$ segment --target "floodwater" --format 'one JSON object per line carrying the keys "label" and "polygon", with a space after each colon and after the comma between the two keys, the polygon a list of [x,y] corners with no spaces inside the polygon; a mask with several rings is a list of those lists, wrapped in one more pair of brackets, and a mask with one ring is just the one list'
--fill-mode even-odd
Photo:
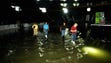
{"label": "floodwater", "polygon": [[[0,63],[111,63],[110,56],[110,52],[111,54],[110,47],[109,49],[111,42],[110,44],[110,40],[109,42],[104,42],[106,41],[102,40],[102,43],[99,43],[100,40],[93,39],[91,40],[85,41],[85,45],[83,45],[83,47],[86,46],[90,46],[99,48],[104,50],[108,52],[108,57],[107,57],[103,59],[98,58],[97,56],[95,57],[93,57],[87,54],[83,54],[83,53],[78,51],[77,48],[74,47],[74,49],[69,50],[64,47],[62,41],[62,37],[61,39],[60,33],[54,33],[50,32],[48,36],[48,39],[45,39],[43,33],[39,33],[39,36],[37,37],[32,36],[33,34],[32,35],[32,30],[16,31],[18,30],[8,30],[4,31],[1,31],[0,34]],[[70,42],[70,39],[64,39],[67,41],[69,40]],[[81,53],[78,57],[77,54],[78,54]]]}

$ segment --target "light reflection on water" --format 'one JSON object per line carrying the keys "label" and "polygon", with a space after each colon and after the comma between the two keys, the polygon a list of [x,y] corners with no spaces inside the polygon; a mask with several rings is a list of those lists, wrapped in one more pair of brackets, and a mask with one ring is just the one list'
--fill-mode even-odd
{"label": "light reflection on water", "polygon": [[[79,62],[87,63],[93,61],[91,62],[93,63],[97,61],[98,60],[94,61],[95,60],[91,58],[87,56],[86,56],[82,59],[80,60],[82,61],[78,61],[75,54],[77,53],[75,51],[74,54],[71,54],[67,53],[67,51],[62,47],[61,42],[61,38],[59,34],[50,34],[53,36],[49,36],[49,38],[48,42],[50,42],[50,44],[43,46],[44,49],[42,50],[44,51],[43,54],[44,54],[41,58],[39,52],[41,52],[37,49],[39,48],[37,41],[38,40],[34,38],[31,34],[32,33],[24,33],[22,34],[18,32],[14,32],[16,33],[10,33],[3,35],[0,36],[0,52],[1,50],[0,55],[2,57],[0,57],[2,60],[1,59],[0,63],[71,63],[69,62],[76,63],[81,63]],[[90,59],[91,61],[89,61]],[[50,47],[47,47],[48,46]]]}

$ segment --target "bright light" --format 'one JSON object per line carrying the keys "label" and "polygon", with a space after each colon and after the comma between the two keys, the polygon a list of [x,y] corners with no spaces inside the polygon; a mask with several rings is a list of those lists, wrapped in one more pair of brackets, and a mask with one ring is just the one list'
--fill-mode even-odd
{"label": "bright light", "polygon": [[82,49],[83,51],[88,53],[88,55],[90,55],[96,58],[99,58],[104,59],[108,58],[108,53],[105,51],[97,48],[91,47],[83,47]]}
{"label": "bright light", "polygon": [[66,8],[64,8],[62,9],[65,14],[69,13],[68,12],[68,9]]}
{"label": "bright light", "polygon": [[73,1],[77,1],[79,0],[75,0]]}
{"label": "bright light", "polygon": [[78,6],[79,6],[79,3],[75,4]]}
{"label": "bright light", "polygon": [[65,2],[67,0],[60,0]]}
{"label": "bright light", "polygon": [[65,4],[61,3],[59,4],[62,6]]}
{"label": "bright light", "polygon": [[41,0],[37,0],[35,1],[39,1]]}
{"label": "bright light", "polygon": [[16,10],[14,11],[21,11],[22,9],[18,6],[12,6],[14,5],[10,6]]}
{"label": "bright light", "polygon": [[48,12],[46,10],[46,8],[38,8],[44,13]]}
{"label": "bright light", "polygon": [[15,9],[15,11],[20,11],[20,7],[18,6],[16,6]]}
{"label": "bright light", "polygon": [[67,3],[61,3],[60,5],[64,7],[68,6],[67,5]]}
{"label": "bright light", "polygon": [[88,6],[87,11],[90,12],[91,10],[90,6],[89,8]]}
{"label": "bright light", "polygon": [[12,5],[11,7],[14,8],[16,7]]}
{"label": "bright light", "polygon": [[76,6],[76,3],[73,3],[73,6]]}
{"label": "bright light", "polygon": [[73,3],[73,6],[79,6],[81,4],[79,3]]}

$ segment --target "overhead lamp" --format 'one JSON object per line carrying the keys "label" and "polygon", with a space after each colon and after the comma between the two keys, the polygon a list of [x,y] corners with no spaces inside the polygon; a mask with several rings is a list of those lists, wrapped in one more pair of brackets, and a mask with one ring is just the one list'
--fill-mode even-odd
{"label": "overhead lamp", "polygon": [[79,0],[73,0],[77,2]]}
{"label": "overhead lamp", "polygon": [[35,1],[39,1],[41,0],[37,0]]}
{"label": "overhead lamp", "polygon": [[12,5],[11,7],[14,8],[16,7]]}
{"label": "overhead lamp", "polygon": [[11,5],[11,7],[15,9],[15,11],[20,11],[23,10],[19,7],[21,6],[15,6]]}
{"label": "overhead lamp", "polygon": [[81,4],[79,3],[73,3],[73,6],[79,6]]}
{"label": "overhead lamp", "polygon": [[65,2],[67,0],[60,0]]}
{"label": "overhead lamp", "polygon": [[78,6],[79,6],[79,3],[75,4]]}
{"label": "overhead lamp", "polygon": [[90,12],[91,10],[91,8],[89,6],[87,9],[87,12]]}
{"label": "overhead lamp", "polygon": [[76,6],[76,3],[73,3],[73,6]]}
{"label": "overhead lamp", "polygon": [[67,5],[67,3],[60,3],[61,6],[66,7]]}
{"label": "overhead lamp", "polygon": [[15,11],[19,11],[20,9],[19,5],[18,7],[17,5],[15,8]]}
{"label": "overhead lamp", "polygon": [[65,4],[61,3],[59,4],[62,6]]}
{"label": "overhead lamp", "polygon": [[66,8],[62,8],[63,11],[66,15],[68,13],[68,9]]}
{"label": "overhead lamp", "polygon": [[38,8],[44,13],[48,12],[46,10],[46,8]]}

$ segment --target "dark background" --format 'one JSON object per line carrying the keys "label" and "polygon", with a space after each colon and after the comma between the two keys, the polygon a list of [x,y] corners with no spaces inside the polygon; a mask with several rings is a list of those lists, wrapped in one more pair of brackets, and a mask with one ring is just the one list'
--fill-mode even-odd
{"label": "dark background", "polygon": [[[60,3],[61,3],[63,2],[58,0],[50,1],[46,0],[42,0],[39,2],[38,2],[35,0],[1,0],[0,5],[0,24],[5,24],[16,23],[17,20],[19,20],[24,23],[24,22],[31,23],[35,21],[40,22],[47,21],[52,22],[61,23],[61,21],[64,21],[63,16],[65,19],[65,21],[79,21],[77,22],[85,21],[85,17],[87,13],[88,14],[88,12],[86,10],[86,8],[90,6],[92,10],[91,11],[89,14],[92,15],[96,14],[94,13],[100,11],[101,13],[101,11],[105,12],[106,22],[107,20],[109,24],[111,19],[111,17],[110,19],[111,13],[111,3],[110,3],[111,1],[109,0],[81,0],[77,1],[81,4],[77,7],[75,7],[71,4],[75,1],[71,0],[69,0],[65,2],[69,4],[68,5],[67,8],[69,9],[69,13],[67,15],[68,15],[68,19],[67,20],[66,15],[63,14],[62,10],[62,6],[61,8]],[[15,11],[12,7],[11,9],[11,5],[17,5],[21,7],[22,11],[19,12]],[[39,7],[46,7],[47,9],[47,13],[45,14],[42,13],[39,9]],[[92,5],[87,5],[87,3],[92,3]],[[94,19],[93,21],[90,23],[94,23]],[[74,20],[72,18],[73,15],[74,19]]]}

